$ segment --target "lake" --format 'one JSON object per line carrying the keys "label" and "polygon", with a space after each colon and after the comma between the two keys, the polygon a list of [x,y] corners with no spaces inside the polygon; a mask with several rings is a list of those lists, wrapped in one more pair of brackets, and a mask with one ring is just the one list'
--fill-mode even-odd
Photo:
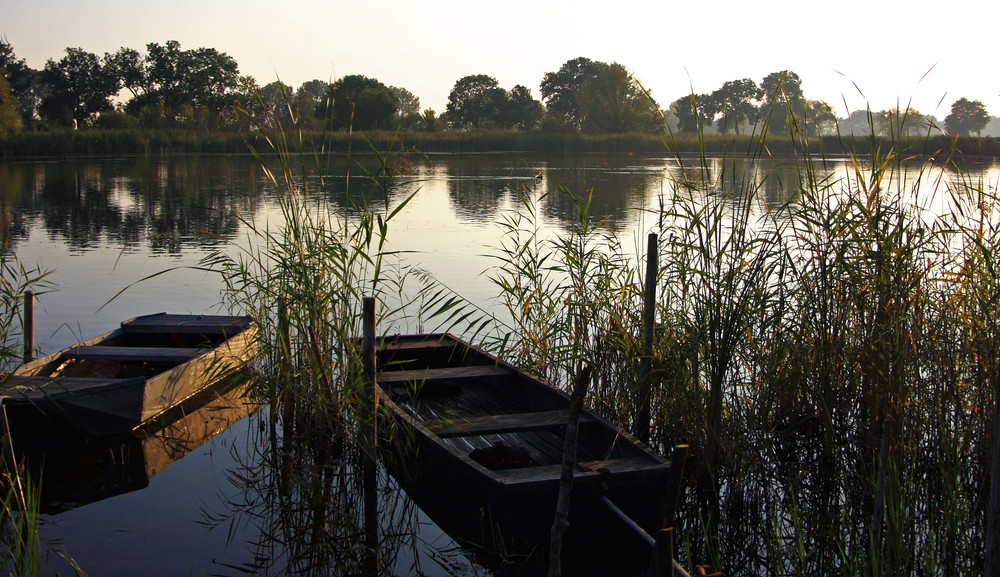
{"label": "lake", "polygon": [[[202,259],[216,250],[245,242],[247,218],[261,222],[276,219],[274,192],[257,161],[249,156],[184,156],[0,161],[0,197],[9,245],[23,266],[50,272],[36,307],[36,345],[44,354],[111,329],[122,320],[151,312],[199,313],[222,312],[220,275],[199,268]],[[304,570],[292,538],[311,539],[310,534],[275,536],[268,532],[275,490],[255,451],[266,417],[257,415],[224,421],[226,431],[198,445],[192,440],[185,455],[155,473],[143,487],[43,516],[42,537],[47,554],[42,574],[70,574],[69,557],[91,575],[270,574]],[[575,209],[571,196],[592,194],[590,217],[620,238],[626,250],[641,255],[647,233],[658,224],[651,212],[671,190],[670,175],[681,169],[673,158],[623,155],[544,156],[509,154],[405,156],[393,160],[398,171],[388,188],[388,197],[370,199],[392,207],[414,193],[412,201],[390,224],[391,248],[405,252],[401,258],[485,309],[497,306],[488,272],[495,264],[500,232],[497,222],[518,207],[520,194],[537,199],[543,235],[559,236]],[[396,575],[486,574],[491,570],[477,565],[384,477],[380,525],[403,537],[389,552]],[[309,187],[321,173],[328,183],[327,202],[345,207],[368,191],[372,158],[350,161],[338,156],[305,179]],[[725,193],[726,173],[763,181],[766,204],[777,206],[787,201],[786,188],[773,183],[797,176],[797,163],[728,164],[716,160],[706,181]],[[939,210],[952,172],[933,168],[922,181],[903,185],[919,187]],[[963,178],[979,179],[996,192],[1000,168],[993,162],[967,169]],[[322,550],[328,573],[351,554],[354,542]],[[387,320],[386,332],[413,332],[425,328],[419,319]],[[821,172],[833,178],[852,170],[848,160],[823,165]],[[142,451],[132,445],[97,447],[97,455]],[[333,477],[351,478],[350,462]],[[232,398],[212,401],[230,407]],[[159,439],[180,433],[158,431]]]}

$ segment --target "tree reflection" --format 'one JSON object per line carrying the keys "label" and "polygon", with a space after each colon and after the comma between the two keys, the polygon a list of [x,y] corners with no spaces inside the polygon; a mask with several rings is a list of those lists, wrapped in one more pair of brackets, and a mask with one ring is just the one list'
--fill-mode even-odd
{"label": "tree reflection", "polygon": [[[253,159],[241,157],[214,157],[210,159],[176,156],[163,158],[83,160],[53,163],[4,165],[2,180],[3,195],[17,205],[13,223],[21,216],[30,222],[36,218],[50,239],[60,239],[74,249],[86,250],[109,244],[132,249],[146,243],[154,252],[180,253],[186,247],[203,246],[234,238],[239,229],[239,210],[255,203],[261,194],[257,176],[260,170]],[[15,238],[26,238],[29,226],[11,229]]]}

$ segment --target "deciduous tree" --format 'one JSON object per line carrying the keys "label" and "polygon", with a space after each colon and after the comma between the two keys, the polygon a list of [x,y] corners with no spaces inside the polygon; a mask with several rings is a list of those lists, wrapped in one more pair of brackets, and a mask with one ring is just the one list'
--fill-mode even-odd
{"label": "deciduous tree", "polygon": [[465,76],[458,80],[450,93],[446,113],[448,122],[459,128],[471,128],[475,129],[495,127],[502,109],[505,105],[507,95],[494,78],[484,74]]}
{"label": "deciduous tree", "polygon": [[392,128],[398,106],[395,96],[389,87],[377,80],[360,75],[348,75],[335,82],[331,87],[329,93],[332,115],[328,118],[329,126],[334,129],[379,130]]}
{"label": "deciduous tree", "polygon": [[119,91],[118,78],[107,70],[97,55],[78,48],[67,48],[65,56],[57,62],[50,59],[45,66],[42,76],[48,92],[41,102],[40,109],[43,116],[51,122],[67,126],[76,123],[78,127],[87,127],[98,112],[112,109],[111,97]]}
{"label": "deciduous tree", "polygon": [[595,77],[602,70],[608,66],[606,63],[595,61],[582,57],[578,57],[564,63],[557,72],[546,73],[541,83],[541,95],[546,107],[546,113],[551,117],[558,117],[564,126],[577,130],[581,128],[582,117],[580,112],[578,98],[581,89],[585,82]]}
{"label": "deciduous tree", "polygon": [[808,136],[820,136],[835,128],[837,119],[831,106],[823,100],[807,100],[804,102],[801,120],[803,129]]}
{"label": "deciduous tree", "polygon": [[441,119],[432,108],[427,108],[422,112],[419,127],[420,129],[427,132],[438,132],[443,130],[443,124]]}
{"label": "deciduous tree", "polygon": [[720,132],[725,133],[731,129],[738,135],[742,128],[753,122],[756,118],[759,103],[763,94],[762,90],[752,79],[746,78],[738,80],[727,81],[711,95],[711,99],[718,108],[721,116],[718,120],[718,127]]}
{"label": "deciduous tree", "polygon": [[796,73],[785,70],[771,73],[762,80],[760,87],[763,92],[764,101],[761,106],[760,117],[770,119],[770,133],[781,134],[788,132],[791,127],[797,124],[804,109],[805,100],[801,86],[801,79]]}
{"label": "deciduous tree", "polygon": [[11,45],[5,37],[0,37],[0,68],[5,69],[10,92],[17,102],[23,125],[28,125],[35,121],[37,111],[40,101],[42,89],[40,71],[28,67],[24,59],[17,58]]}
{"label": "deciduous tree", "polygon": [[669,109],[677,121],[679,132],[699,132],[714,121],[714,115],[709,113],[712,106],[706,106],[706,102],[710,100],[710,96],[703,94],[697,95],[693,94],[688,96],[681,97],[670,104]]}
{"label": "deciduous tree", "polygon": [[619,133],[641,131],[653,131],[662,128],[662,117],[659,113],[657,104],[648,95],[625,67],[617,63],[612,63],[584,83],[577,98],[581,117],[581,126],[584,131],[594,133]]}
{"label": "deciduous tree", "polygon": [[228,55],[213,48],[200,48],[192,50],[182,50],[179,42],[172,40],[162,44],[149,42],[144,56],[134,49],[124,48],[104,57],[110,69],[114,71],[121,84],[133,97],[126,103],[126,110],[130,113],[144,118],[148,124],[164,123],[172,124],[184,117],[196,116],[205,119],[210,126],[215,126],[230,116],[229,111],[238,98],[242,98],[244,106],[250,105],[249,94],[241,94],[241,79],[236,61]]}
{"label": "deciduous tree", "polygon": [[540,101],[536,100],[532,97],[529,89],[522,85],[515,85],[506,95],[505,102],[501,112],[500,124],[505,128],[512,128],[520,130],[530,130],[536,128],[542,119],[545,110]]}
{"label": "deciduous tree", "polygon": [[316,79],[302,83],[295,93],[295,101],[297,118],[299,126],[306,129],[320,129],[323,125],[323,120],[329,115],[328,98],[330,86],[328,82]]}
{"label": "deciduous tree", "polygon": [[407,89],[393,86],[389,86],[389,89],[393,94],[397,102],[395,125],[404,130],[412,130],[418,127],[420,123],[420,99]]}
{"label": "deciduous tree", "polygon": [[21,120],[18,103],[11,92],[9,86],[5,68],[0,67],[0,138],[19,132],[21,127]]}
{"label": "deciduous tree", "polygon": [[973,131],[981,136],[981,131],[989,123],[989,115],[983,103],[978,100],[971,101],[963,97],[953,103],[950,114],[944,120],[946,130],[949,135],[959,136],[969,136]]}
{"label": "deciduous tree", "polygon": [[265,125],[275,128],[292,126],[295,122],[293,92],[290,86],[279,81],[274,81],[259,89],[259,104]]}

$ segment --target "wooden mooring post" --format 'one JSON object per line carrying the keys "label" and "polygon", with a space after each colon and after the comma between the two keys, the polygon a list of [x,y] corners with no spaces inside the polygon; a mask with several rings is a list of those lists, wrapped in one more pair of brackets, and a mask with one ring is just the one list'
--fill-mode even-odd
{"label": "wooden mooring post", "polygon": [[638,382],[639,397],[638,402],[638,409],[634,428],[637,438],[644,443],[649,443],[651,420],[651,376],[656,298],[656,288],[658,272],[658,248],[657,237],[656,233],[649,233],[647,243],[646,266],[644,289],[644,299],[642,315],[643,328],[642,343],[643,348],[639,371]]}
{"label": "wooden mooring post", "polygon": [[26,363],[34,360],[34,310],[35,292],[27,289],[24,293],[24,298],[22,324],[23,342],[23,362]]}
{"label": "wooden mooring post", "polygon": [[367,296],[363,301],[363,326],[362,345],[364,381],[360,427],[363,456],[362,460],[363,476],[364,529],[366,552],[363,564],[363,574],[367,576],[379,575],[380,558],[379,549],[376,453],[377,439],[376,421],[377,409],[376,376],[377,366],[376,317],[376,300]]}
{"label": "wooden mooring post", "polygon": [[997,368],[992,375],[991,384],[995,394],[994,419],[994,436],[992,450],[992,460],[987,515],[985,549],[984,553],[985,559],[984,576],[989,577],[1000,577],[1000,368]]}
{"label": "wooden mooring post", "polygon": [[689,448],[687,445],[679,445],[674,447],[671,457],[671,474],[666,483],[660,529],[651,535],[611,501],[607,496],[602,496],[601,500],[608,510],[638,537],[650,547],[650,556],[647,571],[647,577],[667,577],[673,575],[679,577],[689,577],[688,573],[674,558],[673,527],[674,516],[680,491],[684,465]]}
{"label": "wooden mooring post", "polygon": [[560,481],[558,489],[557,506],[550,534],[550,544],[548,573],[549,577],[561,577],[561,556],[563,536],[569,524],[568,520],[573,477],[573,470],[576,466],[578,429],[580,417],[583,407],[585,397],[591,381],[592,371],[590,366],[586,365],[577,377],[571,397],[568,422],[566,428]]}

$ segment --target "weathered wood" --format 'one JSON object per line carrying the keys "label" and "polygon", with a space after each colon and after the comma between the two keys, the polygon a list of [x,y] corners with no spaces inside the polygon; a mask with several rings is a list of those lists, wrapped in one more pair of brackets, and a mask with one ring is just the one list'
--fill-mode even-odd
{"label": "weathered wood", "polygon": [[[15,370],[1,393],[6,404],[38,409],[56,415],[94,435],[125,432],[153,419],[242,367],[256,352],[256,329],[248,317],[207,317],[210,324],[225,328],[216,333],[201,330],[206,317],[196,315],[172,315],[158,314],[125,321],[124,327],[151,324],[158,327],[152,334],[165,336],[155,342],[187,341],[172,336],[197,334],[214,336],[214,348],[131,346],[151,341],[146,337],[132,338],[133,333],[118,329],[23,365]],[[168,330],[178,326],[187,326],[180,330]],[[111,378],[118,376],[135,377],[130,379]],[[73,359],[93,361],[76,363]]]}
{"label": "weathered wood", "polygon": [[655,233],[648,234],[646,273],[644,291],[644,301],[642,317],[643,323],[643,355],[640,360],[639,380],[638,387],[639,393],[638,410],[634,427],[637,438],[645,444],[649,441],[651,413],[651,370],[653,350],[653,332],[655,317],[656,295],[656,285],[658,273],[658,256],[657,237]]}
{"label": "weathered wood", "polygon": [[[382,370],[377,373],[378,389],[387,393],[384,403],[401,429],[400,442],[391,446],[398,454],[399,472],[421,489],[448,494],[492,507],[494,521],[504,524],[513,522],[522,529],[530,522],[535,544],[544,546],[540,538],[551,540],[551,503],[557,500],[566,447],[575,451],[577,464],[569,469],[573,485],[606,491],[646,531],[657,530],[664,487],[671,473],[671,464],[618,426],[581,406],[580,419],[588,425],[579,427],[577,440],[567,438],[567,427],[563,423],[571,408],[569,395],[449,335],[435,334],[388,339],[377,354]],[[581,515],[580,536],[601,533],[605,528],[586,525],[593,499],[573,498],[574,515]]]}
{"label": "weathered wood", "polygon": [[666,485],[661,523],[661,527],[672,527],[674,524],[675,515],[680,493],[680,489],[683,478],[683,473],[684,465],[689,448],[687,445],[676,445],[673,450],[670,458],[671,468],[671,474]]}
{"label": "weathered wood", "polygon": [[[433,433],[442,437],[526,431],[557,426],[565,426],[568,420],[569,414],[567,410],[554,410],[525,413],[506,414],[472,417],[462,420],[439,420],[426,422],[425,426]],[[591,419],[585,415],[580,420],[586,422]]]}
{"label": "weathered wood", "polygon": [[14,375],[7,378],[3,392],[5,398],[17,397],[22,398],[44,398],[63,392],[69,394],[88,390],[97,387],[113,387],[144,382],[145,378],[139,377],[123,379],[103,378],[80,378]]}
{"label": "weathered wood", "polygon": [[994,436],[992,450],[992,462],[987,517],[987,529],[985,547],[985,561],[984,576],[989,577],[1000,577],[1000,367],[992,375],[991,383],[995,398],[994,415]]}
{"label": "weathered wood", "polygon": [[144,347],[120,346],[99,346],[76,346],[68,348],[63,357],[85,360],[110,360],[128,362],[168,362],[175,363],[187,361],[212,350],[205,348]]}
{"label": "weathered wood", "polygon": [[363,354],[362,358],[365,385],[361,411],[362,419],[362,436],[365,447],[368,453],[365,465],[365,477],[368,477],[369,460],[374,459],[375,439],[375,416],[377,403],[376,382],[377,377],[376,334],[376,300],[371,297],[364,297],[363,302]]}
{"label": "weathered wood", "polygon": [[[662,477],[669,473],[670,464],[651,464],[649,460],[638,457],[630,457],[621,459],[580,461],[574,471],[575,480],[599,478],[605,475],[613,474],[634,473],[645,475]],[[561,469],[561,465],[547,465],[543,466],[511,469],[496,472],[508,488],[528,489],[550,483],[558,479]]]}
{"label": "weathered wood", "polygon": [[376,437],[376,420],[378,401],[377,385],[376,300],[366,296],[363,300],[363,366],[365,386],[362,401],[362,435],[365,452],[363,463],[363,488],[365,551],[363,566],[365,575],[377,575],[379,564],[379,542],[377,469],[375,463]]}
{"label": "weathered wood", "polygon": [[444,350],[453,349],[455,345],[451,342],[442,341],[438,339],[395,339],[387,338],[379,341],[379,351],[393,352],[402,351],[417,353],[426,352],[434,352]]}
{"label": "weathered wood", "polygon": [[648,571],[648,577],[669,577],[674,574],[673,533],[673,527],[659,529],[656,533],[652,549]]}
{"label": "weathered wood", "polygon": [[651,547],[655,547],[656,543],[655,539],[626,514],[606,496],[602,495],[600,500],[611,513],[622,523],[631,530],[634,535]]}
{"label": "weathered wood", "polygon": [[234,335],[248,328],[251,323],[250,318],[219,315],[188,315],[159,313],[134,318],[123,322],[121,326],[126,333],[133,334],[159,334],[166,333],[181,334]]}
{"label": "weathered wood", "polygon": [[35,295],[34,291],[26,290],[24,296],[22,325],[23,341],[23,362],[27,363],[33,360],[34,356],[34,313]]}
{"label": "weathered wood", "polygon": [[391,371],[385,371],[378,374],[378,382],[383,385],[391,385],[399,383],[420,383],[444,380],[474,379],[503,376],[513,374],[511,370],[501,366],[484,365],[482,366],[466,366],[426,369]]}
{"label": "weathered wood", "polygon": [[568,522],[572,485],[577,456],[577,440],[579,420],[583,407],[584,399],[590,384],[592,369],[588,364],[582,369],[575,382],[572,394],[565,436],[565,443],[562,463],[560,469],[560,478],[555,515],[551,531],[549,558],[549,577],[559,577],[561,573],[561,557],[562,541]]}

